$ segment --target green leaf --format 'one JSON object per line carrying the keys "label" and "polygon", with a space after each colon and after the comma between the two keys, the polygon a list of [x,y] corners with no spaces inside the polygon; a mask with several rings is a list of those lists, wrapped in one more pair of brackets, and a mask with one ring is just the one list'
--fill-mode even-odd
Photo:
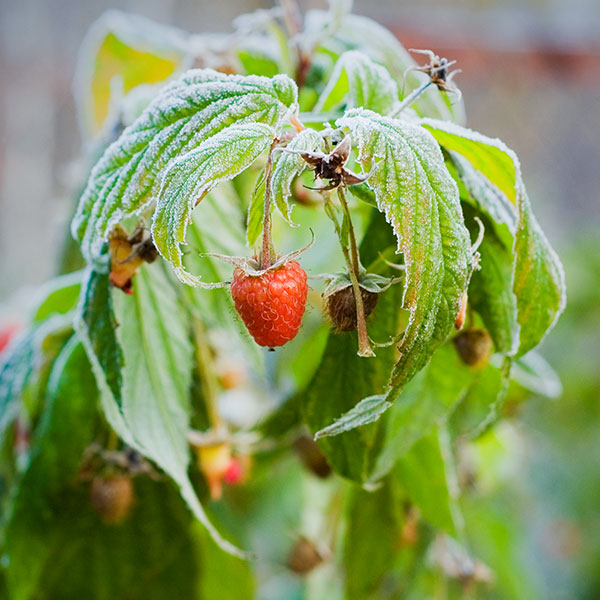
{"label": "green leaf", "polygon": [[[109,600],[119,598],[131,600],[161,600],[167,597],[182,598],[198,598],[200,587],[199,579],[204,559],[202,551],[190,530],[192,517],[171,481],[153,481],[147,477],[133,478],[134,502],[129,515],[122,524],[104,524],[90,506],[89,495],[89,484],[79,483],[62,489],[61,503],[56,506],[51,530],[52,538],[51,555],[45,566],[35,598],[42,600],[60,600],[82,598],[89,600]],[[206,557],[206,561],[213,564],[217,558],[213,552]]]}
{"label": "green leaf", "polygon": [[2,446],[7,430],[14,421],[19,412],[21,403],[26,396],[27,387],[40,375],[44,355],[43,344],[51,337],[57,334],[71,331],[71,319],[67,316],[57,315],[34,327],[19,338],[8,348],[2,354],[0,365],[0,447]]}
{"label": "green leaf", "polygon": [[76,306],[80,291],[83,274],[81,270],[54,278],[42,286],[39,292],[40,300],[34,308],[32,312],[32,321],[38,323],[43,321],[56,314],[66,314],[72,311]]}
{"label": "green leaf", "polygon": [[93,25],[86,36],[79,52],[74,87],[75,96],[82,133],[88,136],[99,134],[105,122],[122,96],[138,85],[158,83],[165,80],[181,68],[190,57],[189,35],[178,29],[161,25],[142,17],[111,10],[102,15]]}
{"label": "green leaf", "polygon": [[[118,290],[111,291],[106,276],[91,270],[88,281],[84,284],[77,329],[84,343],[97,380],[104,412],[109,423],[124,441],[158,464],[177,484],[183,497],[198,520],[205,526],[216,543],[229,552],[240,555],[239,550],[223,539],[208,520],[187,475],[189,456],[186,436],[189,425],[189,389],[192,371],[193,349],[189,335],[191,327],[188,314],[179,302],[173,284],[168,278],[161,263],[142,267],[134,279],[134,293],[131,297]],[[115,316],[119,326],[115,332]]]}
{"label": "green leaf", "polygon": [[50,546],[56,525],[55,519],[62,508],[62,500],[77,473],[86,446],[91,443],[96,416],[96,386],[83,347],[73,338],[64,348],[53,369],[48,387],[48,399],[42,419],[33,439],[26,466],[17,488],[5,530],[5,547],[9,558],[8,585],[13,600],[28,600],[36,590],[45,563],[50,557]]}
{"label": "green leaf", "polygon": [[316,432],[315,439],[331,436],[335,436],[358,427],[366,425],[375,421],[388,409],[393,405],[386,400],[386,395],[375,395],[364,398],[349,411],[337,419],[330,425]]}
{"label": "green leaf", "polygon": [[[413,90],[422,85],[427,79],[425,75],[414,71],[406,73],[408,68],[416,66],[416,62],[392,33],[387,29],[373,20],[362,16],[348,14],[342,19],[339,27],[333,36],[323,41],[322,45],[324,52],[337,56],[348,50],[357,50],[365,54],[374,62],[384,66],[398,85],[403,87],[403,94],[407,95]],[[434,86],[430,86],[427,90],[419,96],[413,106],[419,114],[459,122],[464,121],[464,104],[456,96],[443,93]],[[322,29],[327,15],[324,11],[311,11],[306,15],[307,31]]]}
{"label": "green leaf", "polygon": [[[123,363],[123,354],[115,333],[117,323],[114,313],[110,282],[108,278],[108,274],[99,272],[90,267],[87,270],[83,280],[77,315],[75,319],[74,325],[85,347],[103,397],[109,403],[111,398],[117,406],[121,406],[122,396],[121,388],[122,384],[121,370]],[[123,427],[118,432],[122,433]]]}
{"label": "green leaf", "polygon": [[287,76],[279,75],[271,79],[265,77],[226,75],[209,69],[189,71],[177,80],[166,86],[135,122],[124,130],[120,138],[109,147],[92,171],[72,224],[73,235],[82,242],[82,250],[87,260],[93,260],[98,254],[112,227],[127,216],[138,215],[150,210],[160,191],[164,174],[171,160],[198,148],[212,137],[230,127],[258,123],[277,128],[286,118],[296,100],[297,87]]}
{"label": "green leaf", "polygon": [[373,171],[368,182],[375,192],[379,208],[393,228],[398,240],[398,252],[403,252],[406,268],[403,307],[410,311],[410,318],[399,348],[400,357],[393,372],[390,400],[424,366],[451,331],[470,277],[472,259],[468,232],[464,224],[456,185],[445,166],[439,146],[425,130],[409,123],[380,116],[369,111],[353,110],[336,122],[338,126],[348,129],[359,150],[359,161],[366,171]]}
{"label": "green leaf", "polygon": [[420,372],[404,389],[391,408],[379,422],[381,433],[380,452],[375,456],[371,477],[373,481],[380,479],[392,469],[397,460],[406,454],[418,440],[427,435],[438,425],[443,424],[454,409],[464,397],[477,376],[477,371],[469,368],[462,364],[452,344],[448,343],[439,348],[427,367]]}
{"label": "green leaf", "polygon": [[291,185],[294,179],[302,173],[308,166],[306,162],[298,153],[303,152],[315,152],[323,150],[323,139],[315,130],[308,128],[298,133],[289,143],[286,147],[289,152],[284,151],[275,153],[272,180],[272,188],[273,200],[280,213],[289,224],[293,225],[291,218],[291,212],[288,200],[291,195]]}
{"label": "green leaf", "polygon": [[464,526],[458,503],[458,485],[449,437],[444,427],[435,429],[416,443],[404,457],[399,460],[395,469],[395,473],[411,501],[418,507],[422,517],[432,525],[451,535],[456,535]]}
{"label": "green leaf", "polygon": [[248,209],[247,226],[247,238],[248,244],[251,248],[261,236],[264,217],[264,204],[266,183],[264,170],[257,180]]}
{"label": "green leaf", "polygon": [[380,488],[373,492],[353,490],[350,496],[343,553],[346,576],[346,592],[348,600],[363,600],[370,598],[391,597],[380,592],[386,588],[386,577],[391,575],[399,548],[404,518],[402,507],[402,500],[391,481],[386,481]]}
{"label": "green leaf", "polygon": [[161,254],[175,267],[175,272],[179,279],[185,283],[195,286],[207,285],[198,278],[188,274],[183,267],[180,245],[185,242],[187,228],[194,207],[212,188],[222,181],[230,179],[251,165],[268,147],[275,134],[271,127],[258,123],[250,123],[242,126],[230,126],[202,143],[197,149],[172,160],[169,164],[164,174],[152,226],[152,233],[154,244]]}
{"label": "green leaf", "polygon": [[398,87],[384,66],[375,63],[363,53],[358,51],[348,51],[341,55],[336,64],[333,72],[314,109],[315,112],[326,112],[344,103],[347,109],[362,107],[383,114],[389,113],[398,102]]}
{"label": "green leaf", "polygon": [[115,291],[115,313],[120,324],[117,334],[124,355],[122,413],[124,421],[137,449],[157,464],[174,479],[193,513],[207,529],[217,544],[233,554],[240,554],[239,550],[223,539],[209,521],[196,495],[187,474],[189,459],[187,436],[189,425],[189,388],[191,381],[193,349],[189,336],[190,326],[187,313],[179,303],[173,286],[160,263],[143,267],[134,280],[134,295],[130,296]]}
{"label": "green leaf", "polygon": [[541,355],[534,351],[531,351],[525,355],[516,359],[513,364],[511,371],[511,379],[535,394],[543,395],[549,398],[559,398],[562,394],[562,384],[557,374],[554,370]]}
{"label": "green leaf", "polygon": [[463,156],[513,203],[516,216],[516,228],[514,244],[513,290],[516,298],[518,323],[520,327],[518,348],[515,356],[521,356],[539,344],[547,332],[551,329],[566,305],[564,273],[560,261],[544,235],[532,212],[523,181],[519,162],[516,154],[498,139],[492,139],[457,125],[425,118],[422,123],[447,150],[455,151]]}
{"label": "green leaf", "polygon": [[513,257],[511,253],[496,235],[486,218],[485,223],[486,234],[478,249],[480,256],[480,269],[474,271],[469,288],[469,304],[480,314],[486,328],[492,338],[497,351],[505,354],[514,352],[519,338],[517,319],[517,308],[516,301],[512,288]]}

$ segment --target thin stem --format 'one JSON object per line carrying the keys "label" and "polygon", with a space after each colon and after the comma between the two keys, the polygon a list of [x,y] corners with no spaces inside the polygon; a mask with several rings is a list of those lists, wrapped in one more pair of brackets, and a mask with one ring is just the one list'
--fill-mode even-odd
{"label": "thin stem", "polygon": [[356,277],[359,277],[359,265],[360,265],[357,245],[354,230],[348,205],[344,190],[341,186],[337,189],[342,209],[348,222],[350,244],[352,255],[352,261]]}
{"label": "thin stem", "polygon": [[223,429],[224,424],[217,407],[217,400],[219,392],[218,384],[213,366],[213,358],[209,347],[206,342],[206,333],[203,324],[199,318],[195,316],[193,318],[193,325],[195,341],[195,351],[196,363],[199,371],[203,389],[203,394],[207,411],[208,417],[212,430],[219,431]]}
{"label": "thin stem", "polygon": [[338,187],[338,196],[345,215],[348,221],[349,235],[351,248],[349,250],[343,240],[342,232],[336,218],[335,221],[336,231],[338,235],[351,280],[356,307],[357,326],[359,347],[358,351],[358,355],[362,357],[373,357],[375,354],[371,347],[366,326],[366,321],[361,289],[359,283],[359,263],[358,250],[354,230],[344,191],[341,187]]}
{"label": "thin stem", "polygon": [[393,112],[388,115],[390,118],[394,118],[401,112],[415,101],[431,84],[432,86],[432,81],[430,80],[409,94]]}
{"label": "thin stem", "polygon": [[272,160],[273,151],[279,140],[275,137],[271,145],[265,169],[265,194],[264,205],[263,228],[262,253],[261,260],[261,269],[268,269],[271,265],[271,213],[270,206],[272,189],[271,186]]}

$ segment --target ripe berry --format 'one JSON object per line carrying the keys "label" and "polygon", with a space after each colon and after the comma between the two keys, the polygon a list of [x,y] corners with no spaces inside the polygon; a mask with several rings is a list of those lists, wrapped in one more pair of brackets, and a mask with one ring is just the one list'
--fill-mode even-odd
{"label": "ripe berry", "polygon": [[[327,297],[327,312],[332,322],[333,327],[338,333],[354,331],[357,327],[357,315],[356,304],[353,289],[350,285],[334,292]],[[379,295],[360,286],[364,310],[365,318],[371,314],[377,305]]]}
{"label": "ripe berry", "polygon": [[453,341],[457,351],[463,363],[472,367],[478,367],[483,366],[488,363],[492,347],[492,341],[487,331],[480,329],[467,329],[456,336]]}
{"label": "ripe berry", "polygon": [[271,348],[283,345],[295,337],[299,329],[305,309],[308,288],[306,273],[296,261],[289,261],[281,266],[267,271],[259,275],[255,275],[239,267],[235,269],[231,289],[236,310],[241,317],[250,333],[259,345]]}
{"label": "ripe berry", "polygon": [[90,498],[92,506],[104,522],[110,524],[119,524],[127,517],[131,509],[134,497],[133,487],[131,477],[127,475],[115,475],[113,476],[97,476],[92,481],[90,491]]}

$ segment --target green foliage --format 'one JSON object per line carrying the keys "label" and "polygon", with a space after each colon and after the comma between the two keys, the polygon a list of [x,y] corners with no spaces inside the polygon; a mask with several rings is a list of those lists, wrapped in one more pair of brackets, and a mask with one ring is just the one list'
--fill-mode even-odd
{"label": "green foliage", "polygon": [[400,356],[392,375],[393,395],[427,363],[433,353],[448,335],[457,317],[462,296],[466,291],[471,270],[471,253],[468,233],[462,220],[457,188],[444,165],[442,155],[434,140],[422,129],[405,122],[383,117],[363,110],[352,112],[336,122],[341,127],[347,128],[358,146],[360,162],[366,171],[374,170],[368,182],[374,190],[379,208],[384,212],[398,239],[398,252],[402,252],[406,268],[403,307],[410,311],[410,318],[399,350]]}
{"label": "green foliage", "polygon": [[[450,597],[483,590],[481,597],[512,598],[522,579],[514,546],[519,537],[485,496],[486,470],[478,470],[483,492],[468,487],[469,462],[498,460],[499,420],[530,393],[556,398],[561,383],[548,364],[534,351],[565,307],[564,277],[559,261],[533,216],[516,155],[501,142],[461,127],[463,105],[431,85],[403,112],[400,102],[427,79],[393,34],[371,20],[349,14],[348,1],[306,14],[304,30],[268,11],[241,21],[235,36],[194,36],[118,15],[103,18],[86,43],[79,69],[79,104],[84,131],[101,146],[100,130],[121,129],[91,170],[71,226],[86,263],[85,270],[54,279],[36,297],[25,333],[2,354],[0,372],[0,496],[3,512],[1,585],[16,600],[88,598],[232,598],[275,597],[368,599]],[[228,287],[232,265],[253,254],[262,233],[277,258],[305,244],[311,229],[317,240],[299,259],[311,278],[308,309],[299,336],[274,354],[258,348],[235,313]],[[99,447],[91,477],[116,469],[112,461],[136,450],[145,468],[119,463],[118,469],[133,478],[135,503],[121,524],[104,523],[90,505],[90,454]],[[329,333],[318,296],[335,272],[333,280],[378,294],[376,307],[358,332]],[[475,367],[463,363],[450,338],[465,319],[467,328],[486,329],[492,341],[492,357]],[[292,539],[313,540],[314,552],[302,583],[282,567],[299,568],[286,554],[294,550]],[[473,570],[467,583],[464,566],[477,564],[476,552],[504,579],[489,596]],[[367,179],[339,196],[321,188],[335,183],[343,168],[363,172]],[[112,285],[115,271],[131,269],[131,295]],[[352,142],[347,161],[336,165],[333,150],[342,139]],[[374,348],[375,357],[356,354],[360,335]],[[222,69],[193,69],[180,73],[193,60]],[[259,555],[255,564],[248,557],[229,541]],[[131,238],[110,237],[118,224]],[[142,242],[131,233],[142,227]],[[159,257],[144,254],[153,245]],[[228,485],[239,476],[241,488]]]}

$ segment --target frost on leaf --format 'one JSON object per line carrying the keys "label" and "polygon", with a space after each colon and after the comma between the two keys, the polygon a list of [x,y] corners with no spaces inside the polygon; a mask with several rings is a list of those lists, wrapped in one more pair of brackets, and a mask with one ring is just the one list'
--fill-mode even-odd
{"label": "frost on leaf", "polygon": [[188,285],[206,285],[197,278],[186,273],[183,267],[180,244],[184,243],[188,224],[194,207],[212,188],[222,181],[230,179],[248,167],[267,149],[274,136],[272,127],[258,123],[245,125],[231,126],[203,142],[198,148],[170,162],[163,177],[157,205],[152,226],[152,234],[156,249],[174,266],[177,276]]}
{"label": "frost on leaf", "polygon": [[199,69],[189,71],[165,87],[161,93],[132,125],[125,129],[119,139],[110,146],[93,169],[79,204],[72,226],[73,236],[81,242],[84,255],[88,261],[93,261],[112,227],[127,216],[142,214],[157,200],[163,177],[171,160],[194,150],[211,137],[231,126],[261,123],[276,128],[282,123],[296,102],[297,90],[293,81],[283,74],[272,77],[226,75],[209,69]]}
{"label": "frost on leaf", "polygon": [[327,85],[322,93],[314,110],[325,112],[339,105],[345,101],[347,108],[356,108],[361,107],[384,114],[390,112],[398,101],[398,87],[386,69],[382,66],[375,63],[363,53],[358,51],[348,51],[339,58]]}
{"label": "frost on leaf", "polygon": [[[541,229],[534,216],[524,185],[519,161],[515,153],[500,140],[489,138],[481,134],[455,124],[424,118],[421,122],[444,148],[459,154],[470,163],[472,167],[501,192],[496,205],[487,209],[489,216],[499,222],[498,215],[506,215],[507,209],[512,211],[512,223],[507,223],[514,234],[514,257],[512,289],[516,298],[517,318],[520,327],[519,345],[515,355],[520,356],[537,346],[559,317],[566,304],[564,274],[561,263]],[[477,193],[477,189],[471,186],[470,193]],[[488,201],[493,198],[487,194],[484,200]],[[468,187],[471,182],[467,180],[464,184]]]}
{"label": "frost on leaf", "polygon": [[410,311],[409,321],[399,347],[400,357],[393,371],[392,382],[394,393],[427,363],[434,351],[447,338],[459,310],[460,300],[467,288],[472,262],[468,231],[464,225],[457,187],[445,166],[440,148],[431,135],[422,128],[406,122],[380,116],[370,111],[353,110],[337,121],[337,125],[348,130],[359,150],[359,161],[366,171],[373,171],[368,183],[374,190],[378,206],[392,226],[398,240],[398,251],[403,253],[406,266],[406,277],[403,306]]}
{"label": "frost on leaf", "polygon": [[275,155],[272,180],[272,190],[274,202],[281,214],[288,223],[292,224],[288,199],[291,194],[291,185],[295,177],[301,174],[308,166],[305,160],[300,156],[299,152],[313,152],[322,150],[323,140],[319,133],[312,129],[304,129],[287,145],[287,151],[283,151]]}

